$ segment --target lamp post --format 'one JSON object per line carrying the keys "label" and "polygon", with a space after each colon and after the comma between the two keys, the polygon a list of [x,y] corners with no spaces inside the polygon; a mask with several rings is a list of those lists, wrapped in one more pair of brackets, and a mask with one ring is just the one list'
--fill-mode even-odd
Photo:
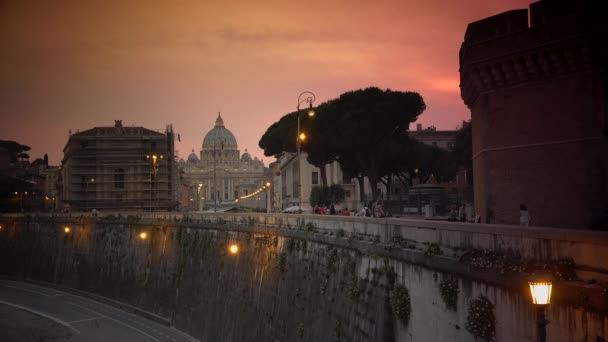
{"label": "lamp post", "polygon": [[266,212],[269,213],[271,212],[271,201],[270,197],[271,193],[271,184],[270,182],[266,182],[265,184],[266,190],[267,202],[266,206],[267,208]]}
{"label": "lamp post", "polygon": [[[214,190],[213,188],[214,194],[213,193],[214,202],[214,212],[217,212],[218,200],[219,191],[217,189],[217,157],[218,145],[216,141],[213,147],[214,170],[213,178],[214,180]],[[222,138],[220,141],[220,150],[223,150],[224,146],[224,141]]]}
{"label": "lamp post", "polygon": [[200,211],[201,209],[201,199],[200,194],[202,190],[202,183],[199,183],[197,189],[196,194],[197,192],[196,203],[196,211]]}
{"label": "lamp post", "polygon": [[306,137],[305,133],[301,132],[300,119],[300,105],[307,103],[309,104],[309,109],[307,113],[309,117],[313,117],[316,114],[312,108],[314,102],[316,98],[313,92],[308,91],[304,91],[299,95],[296,114],[297,114],[297,134],[296,138],[297,156],[299,172],[298,191],[299,192],[298,197],[298,211],[301,211],[302,193],[302,188],[301,184],[302,182],[300,154],[300,145],[301,141],[305,141]]}
{"label": "lamp post", "polygon": [[91,183],[95,183],[95,178],[89,178],[91,179],[87,179],[85,183],[86,184],[85,191],[85,211],[89,212],[88,211],[88,206],[89,188],[89,184]]}
{"label": "lamp post", "polygon": [[552,288],[552,282],[544,280],[544,281],[528,281],[532,297],[532,301],[536,308],[537,324],[537,328],[538,332],[537,339],[538,342],[546,342],[546,326],[549,322],[545,317],[545,307],[549,305],[550,303]]}
{"label": "lamp post", "polygon": [[[158,196],[152,196],[153,192],[152,188],[156,189],[157,188],[157,184],[156,179],[160,160],[164,159],[164,155],[158,155],[154,154],[152,155],[147,155],[146,158],[152,162],[153,173],[151,174],[150,185],[151,208],[151,212],[155,209],[157,202]],[[158,195],[158,191],[157,194],[155,195]]]}

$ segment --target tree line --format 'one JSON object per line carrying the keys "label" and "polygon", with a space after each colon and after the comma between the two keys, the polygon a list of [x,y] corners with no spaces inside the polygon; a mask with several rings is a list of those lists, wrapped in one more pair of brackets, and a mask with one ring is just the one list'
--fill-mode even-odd
{"label": "tree line", "polygon": [[[417,120],[426,109],[426,105],[421,95],[415,92],[402,92],[371,87],[345,93],[316,107],[314,118],[301,120],[302,131],[307,132],[308,138],[300,147],[308,154],[307,161],[320,169],[321,184],[328,185],[324,165],[337,161],[346,177],[357,179],[361,192],[358,197],[363,200],[363,183],[366,176],[372,186],[383,182],[389,191],[395,177],[405,184],[413,185],[416,178],[419,183],[424,183],[432,177],[439,182],[453,179],[460,165],[467,167],[470,162],[470,125],[465,125],[457,135],[453,151],[449,151],[433,146],[426,145],[410,137],[408,133],[409,125]],[[264,151],[265,156],[273,156],[278,157],[285,152],[296,152],[297,112],[291,112],[283,116],[268,128],[259,141],[259,145]],[[379,194],[372,191],[374,202]]]}

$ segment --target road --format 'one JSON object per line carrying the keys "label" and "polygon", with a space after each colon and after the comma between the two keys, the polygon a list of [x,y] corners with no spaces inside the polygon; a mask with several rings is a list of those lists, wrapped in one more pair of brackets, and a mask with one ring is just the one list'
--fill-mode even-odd
{"label": "road", "polygon": [[1,341],[8,342],[51,341],[56,342],[102,341],[157,342],[195,342],[193,338],[177,330],[111,306],[90,299],[54,289],[17,281],[5,280],[0,280],[0,329],[2,336]]}

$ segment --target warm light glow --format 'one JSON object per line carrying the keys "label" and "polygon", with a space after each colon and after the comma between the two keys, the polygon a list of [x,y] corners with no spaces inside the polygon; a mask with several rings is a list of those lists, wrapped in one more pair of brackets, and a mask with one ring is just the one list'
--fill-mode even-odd
{"label": "warm light glow", "polygon": [[229,250],[232,255],[233,253],[233,255],[238,253],[239,249],[238,245],[234,244],[232,244],[231,246],[230,244]]}
{"label": "warm light glow", "polygon": [[146,232],[142,232],[139,234],[139,238],[142,240],[146,240],[148,236]]}
{"label": "warm light glow", "polygon": [[71,229],[70,228],[66,226],[65,228],[64,226],[64,232],[66,233],[70,233]]}
{"label": "warm light glow", "polygon": [[235,199],[235,202],[238,203],[238,199]]}
{"label": "warm light glow", "polygon": [[540,281],[538,282],[529,282],[530,289],[532,294],[533,304],[542,305],[546,305],[550,303],[552,287],[552,282],[546,282]]}
{"label": "warm light glow", "polygon": [[95,182],[95,179],[93,178],[90,179],[91,182]]}
{"label": "warm light glow", "polygon": [[313,117],[315,114],[314,110],[310,109],[308,112],[308,116],[311,117]]}
{"label": "warm light glow", "polygon": [[266,182],[265,186],[266,185],[268,187],[270,187],[271,183],[270,182]]}
{"label": "warm light glow", "polygon": [[306,134],[304,133],[300,133],[299,137],[300,141],[305,141],[306,139]]}
{"label": "warm light glow", "polygon": [[203,185],[204,184],[200,183],[199,182],[198,187],[202,187]]}
{"label": "warm light glow", "polygon": [[158,157],[155,155],[153,155],[152,158],[154,160],[156,160]]}

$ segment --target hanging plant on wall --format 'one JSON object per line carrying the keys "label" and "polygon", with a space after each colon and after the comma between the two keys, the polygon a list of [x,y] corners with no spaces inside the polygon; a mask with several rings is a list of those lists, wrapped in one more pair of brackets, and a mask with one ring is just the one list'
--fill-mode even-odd
{"label": "hanging plant on wall", "polygon": [[391,307],[396,316],[401,320],[404,325],[407,326],[409,322],[411,313],[411,302],[409,292],[407,288],[401,285],[397,285],[392,292],[390,296],[390,301]]}
{"label": "hanging plant on wall", "polygon": [[480,339],[486,342],[492,341],[495,335],[496,329],[496,321],[494,313],[494,306],[487,297],[483,296],[471,301],[469,305],[467,319],[465,327],[476,339]]}
{"label": "hanging plant on wall", "polygon": [[459,287],[458,280],[454,277],[450,275],[445,275],[439,285],[441,296],[448,309],[455,311],[457,311],[457,303],[458,299]]}

